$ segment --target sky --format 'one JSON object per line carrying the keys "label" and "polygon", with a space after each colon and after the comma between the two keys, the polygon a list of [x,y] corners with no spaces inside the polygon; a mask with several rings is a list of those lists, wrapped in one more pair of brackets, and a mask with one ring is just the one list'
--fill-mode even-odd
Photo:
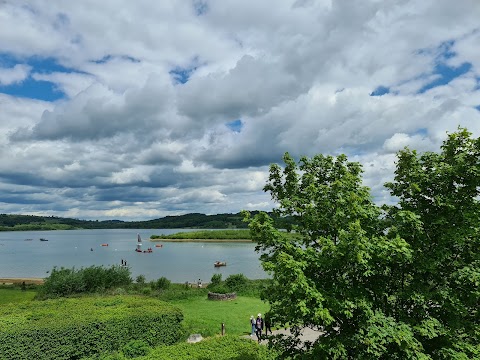
{"label": "sky", "polygon": [[476,0],[254,0],[161,0],[44,1],[0,0],[0,213],[41,215],[91,219],[145,220],[195,212],[207,214],[235,213],[244,209],[270,211],[275,205],[264,189],[270,163],[280,163],[287,150],[294,158],[319,154],[337,155],[343,153],[364,166],[364,183],[371,188],[373,200],[379,204],[394,202],[383,185],[394,177],[396,152],[406,146],[419,151],[437,151],[448,133],[462,126],[480,137],[480,1]]}

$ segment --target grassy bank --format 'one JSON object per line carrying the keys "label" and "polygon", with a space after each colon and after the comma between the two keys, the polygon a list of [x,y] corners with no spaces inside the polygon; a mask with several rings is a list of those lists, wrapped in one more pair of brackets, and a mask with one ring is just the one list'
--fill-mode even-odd
{"label": "grassy bank", "polygon": [[200,241],[204,240],[219,241],[230,241],[234,240],[239,241],[251,241],[251,236],[249,230],[214,230],[212,231],[204,231],[182,232],[177,233],[168,235],[160,234],[162,235],[153,235],[149,238],[154,241],[156,240],[167,241]]}
{"label": "grassy bank", "polygon": [[11,303],[16,303],[32,301],[36,295],[36,291],[30,289],[23,291],[21,289],[11,286],[2,286],[0,289],[0,305]]}

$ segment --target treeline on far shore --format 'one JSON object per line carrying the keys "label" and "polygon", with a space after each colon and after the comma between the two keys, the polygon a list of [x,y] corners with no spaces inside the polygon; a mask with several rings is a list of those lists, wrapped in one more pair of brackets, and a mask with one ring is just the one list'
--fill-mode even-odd
{"label": "treeline on far shore", "polygon": [[[241,213],[229,214],[230,213],[211,215],[207,215],[199,213],[184,214],[186,215],[171,216],[145,221],[132,221],[110,220],[101,221],[97,220],[83,220],[50,216],[19,215],[13,214],[0,214],[0,231],[21,231],[44,230],[62,230],[85,229],[183,229],[187,228],[210,229],[246,229],[247,225],[243,220],[243,216]],[[274,214],[270,214],[274,219],[276,228],[289,228],[290,219],[275,217]],[[258,211],[252,211],[252,215],[258,213]]]}

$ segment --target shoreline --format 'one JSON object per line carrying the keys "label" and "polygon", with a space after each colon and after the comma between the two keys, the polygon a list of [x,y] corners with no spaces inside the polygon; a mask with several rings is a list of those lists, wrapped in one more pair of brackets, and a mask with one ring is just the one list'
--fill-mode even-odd
{"label": "shoreline", "polygon": [[7,285],[16,284],[20,284],[25,281],[25,284],[30,284],[41,285],[44,283],[45,279],[41,278],[36,278],[26,277],[24,278],[0,278],[0,284]]}
{"label": "shoreline", "polygon": [[150,239],[151,242],[243,242],[241,243],[249,242],[253,242],[252,240],[248,239],[169,239],[162,239],[158,238],[156,239]]}

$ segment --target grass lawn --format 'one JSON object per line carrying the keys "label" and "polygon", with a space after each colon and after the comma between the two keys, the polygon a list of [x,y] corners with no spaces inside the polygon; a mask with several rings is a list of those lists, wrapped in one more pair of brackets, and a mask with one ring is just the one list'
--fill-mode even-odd
{"label": "grass lawn", "polygon": [[249,322],[251,314],[256,317],[258,313],[264,314],[268,307],[268,305],[258,298],[245,297],[239,296],[237,299],[229,301],[215,301],[209,300],[205,297],[194,298],[183,300],[171,301],[171,303],[181,308],[184,314],[184,324],[187,330],[188,334],[198,333],[205,337],[221,333],[221,323],[225,323],[226,334],[235,335],[245,335],[250,334],[250,324]]}
{"label": "grass lawn", "polygon": [[33,300],[34,296],[36,295],[36,291],[30,290],[23,291],[17,288],[0,288],[0,305],[11,303],[15,303],[29,301]]}

